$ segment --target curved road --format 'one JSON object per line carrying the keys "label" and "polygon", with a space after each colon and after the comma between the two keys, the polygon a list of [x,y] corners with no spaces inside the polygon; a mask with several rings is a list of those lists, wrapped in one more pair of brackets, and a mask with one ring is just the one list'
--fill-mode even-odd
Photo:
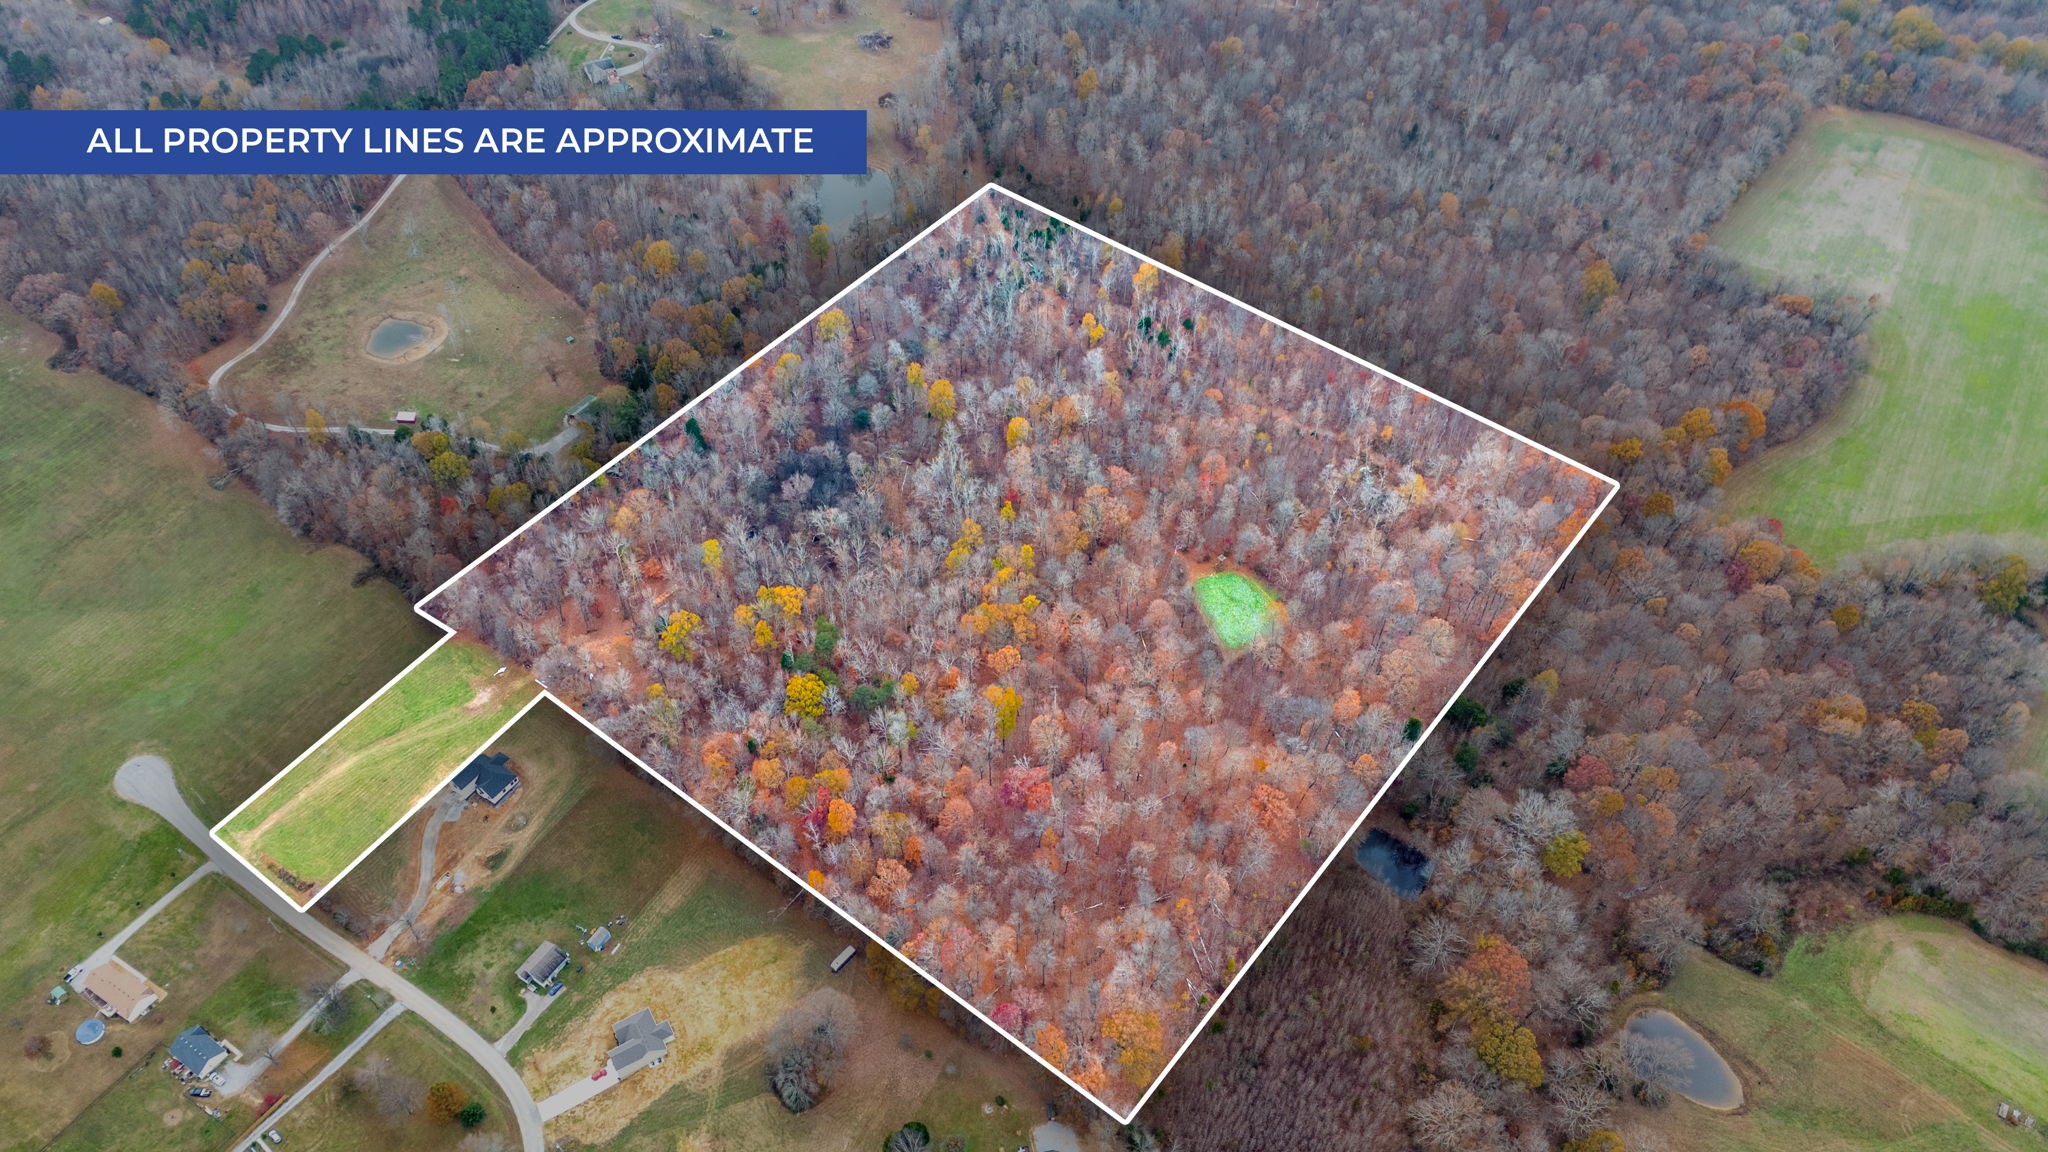
{"label": "curved road", "polygon": [[[407,178],[404,173],[395,176],[381,195],[357,221],[322,248],[302,269],[283,304],[269,325],[254,341],[209,373],[206,383],[210,399],[231,417],[242,415],[223,395],[220,385],[225,376],[245,359],[263,348],[281,328],[298,304],[301,294],[318,268],[343,244],[368,224]],[[582,432],[571,424],[566,426],[554,436],[529,451],[542,455],[553,455],[575,442]],[[264,429],[275,433],[306,434],[311,429],[301,426],[262,422]],[[362,427],[365,433],[392,437],[397,429]],[[503,452],[498,445],[477,441],[479,445],[494,453]]]}
{"label": "curved road", "polygon": [[160,757],[145,754],[124,762],[115,773],[114,789],[122,798],[153,810],[199,847],[222,874],[248,892],[273,915],[342,962],[349,971],[376,985],[456,1044],[488,1074],[509,1101],[518,1126],[523,1152],[544,1152],[542,1117],[534,1098],[509,1062],[479,1032],[397,973],[383,966],[346,938],[309,914],[300,912],[278,892],[252,874],[241,860],[213,838],[179,792],[170,765]]}
{"label": "curved road", "polygon": [[585,0],[566,16],[550,35],[549,42],[561,36],[564,31],[572,31],[578,35],[607,47],[620,46],[634,48],[644,53],[642,59],[635,63],[621,67],[617,70],[622,77],[643,70],[660,44],[615,37],[608,34],[593,32],[581,23],[581,14],[599,0]]}

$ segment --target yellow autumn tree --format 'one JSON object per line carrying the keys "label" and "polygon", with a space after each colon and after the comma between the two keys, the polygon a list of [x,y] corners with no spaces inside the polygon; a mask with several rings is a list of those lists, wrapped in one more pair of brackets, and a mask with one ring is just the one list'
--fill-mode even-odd
{"label": "yellow autumn tree", "polygon": [[785,712],[791,715],[814,718],[823,716],[826,687],[821,678],[810,672],[791,678],[786,687]]}
{"label": "yellow autumn tree", "polygon": [[846,336],[850,330],[850,321],[842,310],[834,308],[822,315],[817,323],[817,333],[820,339],[827,342],[836,341]]}
{"label": "yellow autumn tree", "polygon": [[722,571],[723,557],[723,547],[721,541],[716,538],[703,540],[700,546],[700,559],[703,566],[707,569],[713,571]]}
{"label": "yellow autumn tree", "polygon": [[927,414],[941,422],[951,422],[956,412],[956,397],[954,388],[950,380],[942,378],[932,382],[926,392]]}
{"label": "yellow autumn tree", "polygon": [[685,609],[680,609],[670,614],[658,640],[658,647],[664,652],[677,659],[686,660],[693,658],[689,640],[702,624],[701,617]]}
{"label": "yellow autumn tree", "polygon": [[845,800],[835,797],[829,802],[826,821],[826,829],[831,839],[835,841],[844,839],[852,833],[856,820],[856,811],[852,805]]}
{"label": "yellow autumn tree", "polygon": [[678,255],[672,243],[666,240],[658,240],[648,245],[642,257],[642,268],[650,275],[660,278],[664,278],[674,274],[680,263]]}

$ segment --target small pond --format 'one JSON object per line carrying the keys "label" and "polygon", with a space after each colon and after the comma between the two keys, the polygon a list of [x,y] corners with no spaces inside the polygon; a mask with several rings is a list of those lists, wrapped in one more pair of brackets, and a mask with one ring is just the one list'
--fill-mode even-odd
{"label": "small pond", "polygon": [[386,319],[377,325],[370,335],[368,350],[372,356],[380,358],[396,358],[429,337],[428,329],[420,323],[395,317]]}
{"label": "small pond", "polygon": [[1427,885],[1432,869],[1432,862],[1423,852],[1380,829],[1371,829],[1355,850],[1355,860],[1359,865],[1403,899],[1412,900],[1418,897]]}
{"label": "small pond", "polygon": [[[1646,1041],[1665,1047],[1668,1057],[1683,1052],[1683,1057],[1658,1059],[1665,1068],[1662,1074],[1652,1077],[1666,1089],[1711,1109],[1732,1110],[1743,1103],[1742,1085],[1730,1066],[1703,1037],[1675,1015],[1662,1009],[1648,1009],[1631,1016],[1625,1028],[1624,1049],[1627,1053],[1633,1042]],[[1639,1062],[1632,1056],[1632,1066]],[[1690,1057],[1689,1068],[1684,1057]]]}
{"label": "small pond", "polygon": [[889,216],[895,212],[893,178],[882,170],[872,170],[862,175],[827,175],[822,177],[819,195],[822,221],[836,234],[846,231],[865,218],[871,219]]}

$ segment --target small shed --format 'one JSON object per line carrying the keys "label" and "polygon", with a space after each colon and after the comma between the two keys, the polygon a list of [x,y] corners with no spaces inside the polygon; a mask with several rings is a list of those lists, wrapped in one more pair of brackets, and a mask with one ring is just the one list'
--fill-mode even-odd
{"label": "small shed", "polygon": [[831,963],[830,971],[835,974],[841,971],[853,960],[857,953],[857,949],[853,946],[849,945],[840,952]]}
{"label": "small shed", "polygon": [[412,409],[404,409],[396,412],[394,422],[401,425],[416,425],[419,419],[419,411]]}
{"label": "small shed", "polygon": [[601,926],[589,934],[586,940],[586,947],[595,952],[602,952],[612,939],[612,934],[609,927]]}

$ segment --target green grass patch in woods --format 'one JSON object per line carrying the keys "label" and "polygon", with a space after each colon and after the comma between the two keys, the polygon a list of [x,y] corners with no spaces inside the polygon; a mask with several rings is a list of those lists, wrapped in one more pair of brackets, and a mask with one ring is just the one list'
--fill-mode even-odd
{"label": "green grass patch in woods", "polygon": [[1263,585],[1248,576],[1233,572],[1220,572],[1198,578],[1194,584],[1194,592],[1201,610],[1223,645],[1231,650],[1245,647],[1268,633],[1274,625],[1276,601]]}

